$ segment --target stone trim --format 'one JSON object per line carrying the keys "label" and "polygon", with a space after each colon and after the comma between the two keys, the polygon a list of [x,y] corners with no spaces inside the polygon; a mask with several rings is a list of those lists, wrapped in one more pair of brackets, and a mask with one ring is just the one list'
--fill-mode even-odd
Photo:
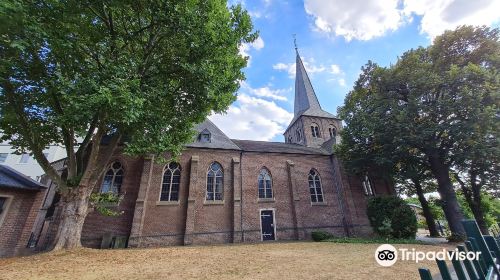
{"label": "stone trim", "polygon": [[195,214],[195,205],[196,203],[195,196],[196,185],[198,181],[198,173],[199,157],[200,156],[196,155],[191,156],[190,165],[189,179],[188,188],[188,196],[186,210],[186,219],[185,224],[184,245],[188,245],[192,244],[192,235],[194,231]]}

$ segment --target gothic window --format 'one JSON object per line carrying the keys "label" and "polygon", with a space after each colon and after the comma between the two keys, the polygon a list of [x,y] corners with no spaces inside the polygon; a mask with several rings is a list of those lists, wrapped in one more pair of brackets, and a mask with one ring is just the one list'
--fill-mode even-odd
{"label": "gothic window", "polygon": [[217,162],[213,162],[210,166],[207,173],[207,186],[206,201],[223,201],[223,173],[222,166]]}
{"label": "gothic window", "polygon": [[316,123],[312,123],[311,126],[312,136],[315,138],[319,138],[320,136],[320,132],[319,127]]}
{"label": "gothic window", "polygon": [[117,161],[114,161],[110,166],[108,170],[105,174],[101,187],[100,192],[103,193],[110,193],[119,194],[120,192],[121,187],[123,178],[123,174],[124,172],[121,163]]}
{"label": "gothic window", "polygon": [[311,198],[311,202],[323,202],[323,195],[321,181],[319,174],[315,169],[311,169],[308,176],[309,186]]}
{"label": "gothic window", "polygon": [[288,136],[288,143],[291,143],[292,141],[292,137],[290,136]]}
{"label": "gothic window", "polygon": [[334,126],[332,125],[330,125],[329,130],[330,139],[331,138],[335,138],[336,136],[336,130]]}
{"label": "gothic window", "polygon": [[271,176],[269,172],[266,168],[262,168],[258,177],[258,184],[259,198],[273,198],[272,184],[272,180]]}
{"label": "gothic window", "polygon": [[365,195],[368,196],[374,196],[374,189],[368,176],[369,175],[365,175],[365,177],[362,183]]}
{"label": "gothic window", "polygon": [[180,165],[174,162],[170,162],[164,169],[162,185],[160,196],[160,201],[178,201],[179,193],[180,179],[181,175],[180,170]]}

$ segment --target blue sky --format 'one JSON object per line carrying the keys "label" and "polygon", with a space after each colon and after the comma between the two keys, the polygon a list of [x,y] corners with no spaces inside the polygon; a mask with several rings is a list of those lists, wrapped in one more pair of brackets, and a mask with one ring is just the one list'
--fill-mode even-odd
{"label": "blue sky", "polygon": [[284,141],[282,133],[293,116],[295,56],[293,33],[296,36],[299,52],[303,60],[322,108],[327,111],[336,114],[338,106],[342,105],[345,97],[352,87],[360,72],[360,68],[369,60],[385,66],[396,61],[398,56],[408,49],[429,45],[434,37],[446,30],[464,24],[499,26],[499,17],[496,11],[500,11],[500,1],[496,0],[318,0],[292,1],[263,0],[233,0],[228,4],[241,3],[250,13],[255,29],[259,31],[260,37],[252,44],[242,46],[241,51],[242,55],[249,56],[249,64],[245,71],[247,79],[241,83],[237,101],[222,115],[214,115],[210,117],[230,138],[272,141]]}

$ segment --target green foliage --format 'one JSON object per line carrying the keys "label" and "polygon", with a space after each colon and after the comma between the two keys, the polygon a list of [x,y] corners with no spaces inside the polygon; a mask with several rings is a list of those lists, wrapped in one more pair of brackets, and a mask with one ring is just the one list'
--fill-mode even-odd
{"label": "green foliage", "polygon": [[333,238],[334,237],[331,233],[324,231],[318,230],[320,231],[314,231],[311,233],[312,237],[313,240],[317,242]]}
{"label": "green foliage", "polygon": [[[500,200],[486,193],[482,193],[481,198],[481,207],[483,211],[488,228],[500,221]],[[430,197],[429,201],[429,205],[434,216],[438,219],[444,219],[444,214],[441,206],[441,202],[438,198],[434,197]],[[467,202],[462,193],[463,192],[458,192],[457,197],[465,218],[473,220],[474,216]]]}
{"label": "green foliage", "polygon": [[428,202],[429,200],[429,207],[433,216],[437,220],[443,220],[446,218],[445,217],[441,202],[438,197],[430,196]]}
{"label": "green foliage", "polygon": [[[212,112],[221,113],[237,98],[235,94],[244,75],[242,71],[249,59],[240,55],[239,48],[242,44],[251,42],[257,37],[248,14],[240,5],[228,7],[225,0],[207,1],[138,0],[110,1],[71,1],[44,0],[39,2],[6,0],[0,3],[0,128],[3,132],[3,140],[7,140],[20,152],[31,152],[44,169],[50,168],[40,152],[49,144],[63,144],[69,151],[75,149],[76,138],[100,142],[103,135],[121,135],[126,153],[134,155],[171,153],[177,156],[185,143],[191,141],[193,125],[202,121]],[[78,180],[87,170],[85,160],[91,152],[87,140],[74,158],[68,152],[69,186],[78,186]],[[64,185],[62,179],[57,185]]]}
{"label": "green foliage", "polygon": [[[438,190],[445,196],[449,224],[459,233],[461,213],[456,213],[455,192],[448,174],[453,168],[470,175],[470,184],[479,184],[484,188],[497,189],[500,171],[499,127],[498,116],[500,101],[500,33],[498,28],[462,26],[453,31],[448,31],[436,38],[431,46],[409,50],[399,57],[396,63],[387,67],[381,67],[370,61],[364,67],[352,91],[347,95],[343,106],[338,109],[339,116],[347,124],[342,133],[342,142],[335,150],[352,173],[370,172],[379,174],[378,170],[384,170],[386,176],[394,176],[402,184],[415,177],[426,180],[430,176],[436,178]],[[412,184],[406,184],[407,192],[411,194]],[[424,187],[432,192],[432,184]]]}
{"label": "green foliage", "polygon": [[414,213],[410,206],[408,206],[401,198],[390,196],[384,197],[373,197],[368,202],[367,213],[371,226],[377,234],[385,238],[391,238],[402,239],[415,238],[417,227],[417,221]]}
{"label": "green foliage", "polygon": [[[177,156],[186,143],[192,141],[194,125],[201,122],[212,112],[223,113],[235,99],[240,81],[245,79],[242,69],[246,66],[248,58],[241,56],[239,50],[242,45],[254,41],[258,35],[253,29],[250,15],[239,5],[229,7],[226,0],[203,1],[199,0],[180,1],[168,0],[112,0],[108,1],[50,0],[31,1],[23,0],[5,0],[0,2],[0,129],[3,134],[2,140],[9,141],[18,152],[30,152],[57,187],[65,201],[79,200],[88,201],[91,190],[99,180],[116,148],[120,145],[124,152],[133,155]],[[64,179],[50,164],[42,152],[50,144],[60,144],[66,148],[67,156]],[[113,216],[112,210],[101,207],[101,199],[94,197],[97,209]],[[85,215],[77,215],[65,219],[85,219]],[[73,237],[58,235],[62,243]],[[74,188],[84,188],[75,193]],[[107,145],[100,145],[105,138]]]}
{"label": "green foliage", "polygon": [[341,243],[351,243],[356,244],[354,243],[365,244],[418,244],[424,244],[426,243],[419,240],[413,239],[394,239],[386,238],[388,239],[374,238],[363,238],[349,237],[345,237],[343,238],[332,238],[324,240],[323,239],[324,242]]}
{"label": "green foliage", "polygon": [[426,229],[428,226],[425,220],[426,219],[417,219],[417,228],[420,229]]}
{"label": "green foliage", "polygon": [[392,227],[392,222],[390,218],[388,217],[386,217],[382,222],[381,224],[377,226],[375,231],[381,236],[384,237],[389,238],[393,232]]}
{"label": "green foliage", "polygon": [[397,239],[406,238],[415,238],[417,230],[417,222],[415,214],[413,210],[407,204],[402,204],[405,206],[401,206],[396,209],[393,214],[391,223],[392,231],[392,237]]}
{"label": "green foliage", "polygon": [[90,202],[91,206],[101,214],[105,216],[118,216],[124,213],[122,212],[114,210],[119,204],[123,198],[123,196],[117,195],[113,193],[109,192],[110,193],[92,193],[90,197]]}

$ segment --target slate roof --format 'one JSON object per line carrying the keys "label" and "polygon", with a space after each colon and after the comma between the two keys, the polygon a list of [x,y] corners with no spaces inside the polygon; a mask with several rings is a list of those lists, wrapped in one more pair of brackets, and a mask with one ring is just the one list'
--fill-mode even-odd
{"label": "slate roof", "polygon": [[316,95],[301,58],[298,52],[296,54],[296,66],[295,89],[294,117],[290,123],[287,129],[292,126],[299,117],[303,115],[328,118],[333,118],[337,119],[336,116],[323,110],[321,107]]}
{"label": "slate roof", "polygon": [[[199,131],[192,143],[185,145],[188,147],[204,148],[221,149],[240,150],[240,148],[234,143],[214,124],[207,118],[205,121],[195,126],[194,130]],[[211,136],[210,142],[202,142],[198,140],[199,134],[203,131],[207,130],[210,132]]]}
{"label": "slate roof", "polygon": [[47,188],[44,185],[13,169],[10,167],[4,165],[0,165],[0,187],[4,187],[9,188],[27,190],[32,190],[36,191]]}
{"label": "slate roof", "polygon": [[283,153],[302,154],[329,155],[330,153],[322,149],[318,148],[306,147],[301,145],[289,143],[277,142],[258,141],[246,140],[241,140],[231,139],[234,143],[240,147],[242,151],[263,152]]}

